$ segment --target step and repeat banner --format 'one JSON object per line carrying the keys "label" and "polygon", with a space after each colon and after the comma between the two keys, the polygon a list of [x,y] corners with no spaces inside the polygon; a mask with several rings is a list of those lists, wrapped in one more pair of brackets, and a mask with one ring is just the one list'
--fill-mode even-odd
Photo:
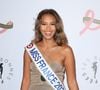
{"label": "step and repeat banner", "polygon": [[[60,15],[61,16],[64,23],[64,26],[65,32],[68,38],[70,46],[72,47],[75,55],[76,65],[76,69],[77,79],[79,86],[80,90],[100,90],[100,39],[100,4],[100,0],[75,0],[77,1],[71,0],[0,0],[0,90],[20,90],[21,80],[22,80],[23,66],[23,56],[24,48],[34,37],[34,30],[33,32],[34,26],[34,22],[36,18],[38,13],[43,9],[47,9],[51,8],[56,10]],[[65,85],[67,89],[67,84],[65,79]]]}

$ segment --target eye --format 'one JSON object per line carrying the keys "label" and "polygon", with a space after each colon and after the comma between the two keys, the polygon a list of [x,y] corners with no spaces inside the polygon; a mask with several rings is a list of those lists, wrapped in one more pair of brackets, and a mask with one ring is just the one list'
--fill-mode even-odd
{"label": "eye", "polygon": [[41,23],[41,25],[47,25],[45,23]]}
{"label": "eye", "polygon": [[51,25],[55,25],[55,23],[51,23]]}
{"label": "eye", "polygon": [[52,24],[50,25],[54,25],[56,24]]}

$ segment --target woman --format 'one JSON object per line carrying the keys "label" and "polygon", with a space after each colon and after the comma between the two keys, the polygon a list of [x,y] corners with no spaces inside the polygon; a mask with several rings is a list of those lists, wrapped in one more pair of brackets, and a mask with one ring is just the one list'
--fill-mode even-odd
{"label": "woman", "polygon": [[[66,72],[67,77],[67,81],[69,90],[79,90],[76,78],[75,63],[74,57],[72,49],[68,44],[68,43],[67,39],[63,30],[63,23],[60,17],[56,11],[52,9],[44,9],[46,10],[42,10],[38,15],[35,24],[35,38],[32,42],[32,44],[35,44],[38,48],[39,50],[42,54],[48,64],[52,69],[54,72],[58,77],[63,84],[64,79],[64,75]],[[34,63],[26,51],[25,49],[24,56],[24,63],[23,78],[21,88],[21,90],[53,90],[52,86],[50,86],[43,76],[41,74],[37,68],[36,67]]]}

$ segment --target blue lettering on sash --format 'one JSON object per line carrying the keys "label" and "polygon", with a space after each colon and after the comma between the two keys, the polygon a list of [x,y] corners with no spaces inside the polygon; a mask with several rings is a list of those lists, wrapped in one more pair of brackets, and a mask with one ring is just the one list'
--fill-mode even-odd
{"label": "blue lettering on sash", "polygon": [[40,54],[35,50],[35,48],[30,51],[30,52],[35,61],[37,61],[42,58],[38,55]]}
{"label": "blue lettering on sash", "polygon": [[40,69],[44,68],[46,65],[44,61],[44,60],[41,59],[39,62],[36,63],[39,64]]}
{"label": "blue lettering on sash", "polygon": [[53,86],[56,88],[58,89],[56,90],[64,90],[64,89],[60,83],[61,82],[57,82],[58,84]]}
{"label": "blue lettering on sash", "polygon": [[64,88],[63,87],[55,76],[49,69],[47,66],[47,64],[43,61],[46,61],[42,59],[42,58],[36,49],[37,48],[32,48],[34,49],[30,50],[31,55],[34,59],[34,61],[35,61],[37,65],[40,69],[42,72],[47,78],[50,82],[50,83],[54,85],[54,87],[58,90],[64,90]]}

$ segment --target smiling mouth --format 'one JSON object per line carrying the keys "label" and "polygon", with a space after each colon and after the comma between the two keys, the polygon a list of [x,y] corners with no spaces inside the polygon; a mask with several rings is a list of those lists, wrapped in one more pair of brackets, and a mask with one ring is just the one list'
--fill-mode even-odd
{"label": "smiling mouth", "polygon": [[50,36],[52,33],[53,32],[45,32],[45,35]]}

